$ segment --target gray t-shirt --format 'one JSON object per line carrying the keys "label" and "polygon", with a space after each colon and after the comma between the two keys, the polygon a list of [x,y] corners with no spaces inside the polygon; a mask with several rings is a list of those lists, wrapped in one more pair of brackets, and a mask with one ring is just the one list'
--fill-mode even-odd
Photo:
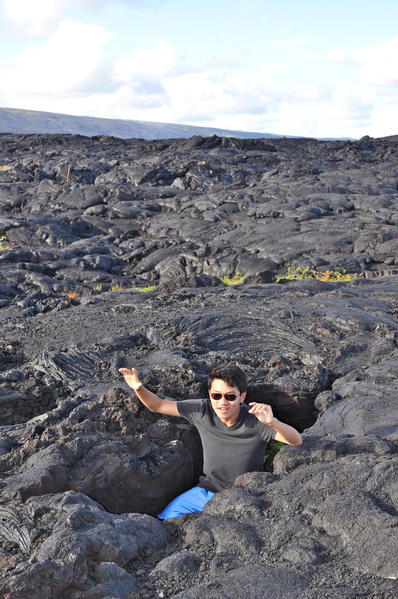
{"label": "gray t-shirt", "polygon": [[263,456],[267,443],[275,437],[275,433],[271,427],[260,422],[254,415],[250,414],[245,406],[241,407],[237,421],[230,427],[226,426],[215,413],[209,399],[196,399],[192,400],[177,401],[179,414],[196,427],[200,435],[203,447],[204,461],[203,469],[204,475],[200,477],[199,486],[214,492],[220,491],[229,487],[233,484],[236,477],[246,472],[263,471]]}

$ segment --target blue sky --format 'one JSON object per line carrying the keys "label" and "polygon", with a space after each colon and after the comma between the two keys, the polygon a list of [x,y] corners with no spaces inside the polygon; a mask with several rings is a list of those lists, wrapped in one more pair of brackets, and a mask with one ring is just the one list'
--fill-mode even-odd
{"label": "blue sky", "polygon": [[323,137],[385,136],[398,133],[398,2],[391,0],[302,1],[284,0],[118,0],[1,0],[0,8],[0,106],[59,112],[71,114],[202,125],[242,130]]}

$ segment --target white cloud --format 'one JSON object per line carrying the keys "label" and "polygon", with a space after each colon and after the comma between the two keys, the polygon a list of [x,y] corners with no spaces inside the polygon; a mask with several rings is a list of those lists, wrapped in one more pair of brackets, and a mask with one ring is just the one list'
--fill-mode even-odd
{"label": "white cloud", "polygon": [[132,82],[137,78],[151,79],[159,78],[173,73],[177,67],[178,59],[174,49],[171,45],[159,39],[154,48],[148,50],[142,49],[137,49],[131,57],[125,56],[117,58],[114,63],[112,77],[115,82],[122,83]]}
{"label": "white cloud", "polygon": [[[223,66],[217,68],[214,62],[201,65],[187,65],[182,56],[178,56],[170,44],[160,40],[150,49],[138,49],[129,57],[120,57],[115,60],[112,75],[113,82],[124,85],[125,98],[131,96],[131,108],[139,106],[146,111],[145,120],[164,120],[164,114],[167,110],[167,120],[171,122],[199,122],[209,118],[209,114],[216,116],[242,113],[255,114],[263,111],[267,100],[261,87],[252,85],[248,88],[245,81],[235,71],[242,65],[237,61],[228,61],[225,68],[225,57],[218,57]],[[142,95],[148,92],[148,102],[146,107]],[[271,64],[271,71],[276,67]],[[234,74],[229,73],[234,67]]]}
{"label": "white cloud", "polygon": [[344,64],[351,63],[353,62],[348,53],[345,51],[341,49],[333,49],[329,51],[325,54],[325,56],[326,60],[330,62]]}
{"label": "white cloud", "polygon": [[[313,97],[306,93],[301,93],[298,89],[278,104],[276,110],[271,116],[274,121],[274,131],[287,134],[320,137],[360,137],[366,134],[371,134],[370,129],[374,107],[369,98],[361,98],[361,90],[355,90],[345,86],[337,86],[329,89],[320,88],[317,95],[314,88]],[[358,95],[354,95],[354,91],[359,92]]]}
{"label": "white cloud", "polygon": [[13,90],[13,94],[48,94],[52,96],[70,91],[82,91],[94,83],[99,74],[103,75],[104,69],[104,60],[102,54],[102,47],[112,38],[112,34],[102,27],[95,25],[90,25],[69,19],[62,22],[54,34],[40,47],[27,47],[22,53],[7,61],[0,64],[0,84],[2,91]]}
{"label": "white cloud", "polygon": [[[29,34],[35,36],[41,36],[48,33],[50,24],[62,18],[66,12],[79,7],[85,7],[94,8],[107,4],[112,5],[115,0],[3,0],[4,13],[7,19],[21,27]],[[162,0],[118,0],[118,2],[136,7],[144,8],[146,6],[156,5],[164,1]]]}
{"label": "white cloud", "polygon": [[301,47],[306,46],[312,43],[312,39],[307,37],[300,37],[302,38],[297,38],[288,40],[284,40],[280,41],[275,44],[275,47],[279,49],[288,49]]}
{"label": "white cloud", "polygon": [[358,49],[353,52],[353,57],[357,62],[361,70],[360,75],[362,81],[375,85],[398,86],[398,36],[390,40],[363,47]]}
{"label": "white cloud", "polygon": [[381,86],[398,86],[398,36],[392,39],[361,47],[349,52],[339,49],[335,49],[326,53],[325,57],[328,61],[345,65],[354,65],[358,70],[358,77],[359,81],[372,85]]}
{"label": "white cloud", "polygon": [[5,16],[13,22],[25,28],[27,32],[33,35],[40,35],[46,32],[47,23],[58,17],[66,7],[77,4],[78,0],[4,0],[4,8]]}
{"label": "white cloud", "polygon": [[173,120],[179,119],[189,123],[199,122],[209,119],[209,115],[214,118],[230,115],[244,114],[248,115],[262,113],[266,111],[271,99],[262,87],[257,85],[247,88],[244,82],[235,76],[227,75],[212,75],[208,73],[193,73],[167,78],[163,84],[170,100],[170,109],[173,113]]}

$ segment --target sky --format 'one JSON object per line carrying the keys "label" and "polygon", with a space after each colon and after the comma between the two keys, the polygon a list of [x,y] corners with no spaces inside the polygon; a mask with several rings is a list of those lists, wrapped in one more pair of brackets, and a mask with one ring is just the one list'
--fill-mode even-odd
{"label": "sky", "polygon": [[0,0],[0,106],[89,116],[186,124],[258,132],[317,137],[377,137],[398,134],[398,2],[392,0],[195,0]]}

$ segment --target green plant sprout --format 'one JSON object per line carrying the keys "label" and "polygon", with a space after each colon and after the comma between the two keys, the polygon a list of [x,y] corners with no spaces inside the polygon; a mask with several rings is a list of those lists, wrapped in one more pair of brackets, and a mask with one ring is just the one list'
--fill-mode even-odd
{"label": "green plant sprout", "polygon": [[272,463],[274,458],[282,447],[284,446],[284,443],[277,441],[273,440],[268,443],[266,451],[263,457],[263,462],[268,464]]}
{"label": "green plant sprout", "polygon": [[132,287],[132,290],[145,293],[153,291],[157,288],[156,287],[154,284],[153,286],[141,287]]}
{"label": "green plant sprout", "polygon": [[93,289],[98,293],[100,293],[108,291],[112,292],[123,291],[127,291],[129,290],[143,292],[150,292],[156,289],[156,286],[139,287],[135,287],[129,288],[119,284],[112,285],[110,288],[104,288],[103,284],[100,283],[95,285]]}
{"label": "green plant sprout", "polygon": [[279,282],[285,280],[292,280],[315,279],[327,282],[333,282],[350,281],[355,278],[356,274],[350,274],[346,273],[345,269],[338,271],[329,270],[325,271],[318,271],[307,266],[305,267],[294,267],[289,266],[286,274],[276,276],[275,282]]}
{"label": "green plant sprout", "polygon": [[12,248],[7,244],[8,240],[6,236],[0,236],[0,251],[11,250]]}
{"label": "green plant sprout", "polygon": [[242,283],[244,279],[244,275],[240,275],[239,273],[235,273],[230,277],[226,276],[226,275],[220,278],[221,282],[227,285],[236,285]]}

